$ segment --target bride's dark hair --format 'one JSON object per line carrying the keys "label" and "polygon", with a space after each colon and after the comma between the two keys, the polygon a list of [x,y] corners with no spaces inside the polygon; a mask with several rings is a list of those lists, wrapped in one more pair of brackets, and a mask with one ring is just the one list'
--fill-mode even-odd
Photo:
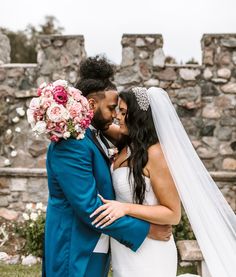
{"label": "bride's dark hair", "polygon": [[130,174],[133,173],[134,179],[134,191],[133,198],[135,203],[142,204],[145,197],[146,185],[143,173],[143,170],[146,165],[148,161],[148,148],[158,142],[158,138],[153,121],[150,105],[147,111],[141,110],[138,104],[136,97],[132,91],[124,91],[119,94],[119,96],[127,105],[127,113],[125,118],[125,122],[127,126],[128,132],[126,143],[131,151],[131,155],[128,159],[128,165],[130,169]]}
{"label": "bride's dark hair", "polygon": [[82,91],[82,93],[86,98],[89,94],[94,93],[101,92],[111,90],[116,90],[116,85],[111,81],[114,77],[115,67],[107,58],[101,55],[98,55],[94,57],[90,57],[86,59],[81,62],[79,70],[79,74],[80,78],[75,87]]}

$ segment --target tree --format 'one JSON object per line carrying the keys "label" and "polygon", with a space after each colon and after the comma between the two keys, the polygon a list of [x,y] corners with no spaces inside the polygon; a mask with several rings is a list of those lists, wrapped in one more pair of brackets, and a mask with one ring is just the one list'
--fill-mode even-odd
{"label": "tree", "polygon": [[166,56],[165,61],[165,63],[170,64],[177,64],[177,62],[175,58],[171,56]]}
{"label": "tree", "polygon": [[186,64],[199,64],[198,61],[197,62],[193,56],[189,61],[186,62]]}
{"label": "tree", "polygon": [[37,63],[37,51],[36,53],[37,39],[38,35],[42,35],[61,34],[64,28],[58,25],[58,20],[53,16],[45,16],[44,23],[36,27],[31,24],[28,25],[25,30],[21,30],[14,32],[8,29],[4,28],[0,28],[1,32],[7,35],[10,41],[11,49],[11,63]]}

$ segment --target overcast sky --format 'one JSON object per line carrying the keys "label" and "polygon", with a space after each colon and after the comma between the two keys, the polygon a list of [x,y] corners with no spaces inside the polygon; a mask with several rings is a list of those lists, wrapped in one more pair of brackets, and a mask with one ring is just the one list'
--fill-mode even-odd
{"label": "overcast sky", "polygon": [[24,29],[29,23],[36,25],[43,23],[45,15],[54,15],[58,20],[60,25],[65,28],[64,34],[82,34],[85,38],[85,47],[88,55],[93,55],[99,53],[105,53],[112,60],[119,64],[121,60],[121,38],[123,33],[161,33],[164,38],[164,50],[166,55],[174,56],[178,62],[189,60],[192,56],[201,63],[201,49],[200,42],[201,38],[204,33],[236,33],[236,0],[42,0],[38,1],[34,0],[5,0],[1,2],[0,15],[0,26],[9,28],[13,30]]}

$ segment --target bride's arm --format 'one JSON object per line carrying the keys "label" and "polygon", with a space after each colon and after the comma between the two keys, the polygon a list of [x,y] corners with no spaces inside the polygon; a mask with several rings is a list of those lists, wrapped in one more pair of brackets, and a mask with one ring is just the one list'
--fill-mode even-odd
{"label": "bride's arm", "polygon": [[171,175],[162,151],[160,146],[161,145],[157,144],[150,147],[148,151],[149,157],[148,163],[146,167],[147,171],[148,171],[153,190],[156,196],[159,201],[158,205],[151,206],[143,205],[131,204],[127,204],[127,214],[131,216],[136,217],[157,224],[168,224],[175,225],[179,223],[181,216],[181,206],[180,201],[177,190]]}
{"label": "bride's arm", "polygon": [[117,201],[114,201],[102,199],[105,204],[93,213],[93,216],[101,212],[94,222],[98,226],[104,227],[110,224],[119,218],[125,215],[129,215],[155,224],[169,224],[173,225],[178,224],[181,216],[181,206],[179,197],[174,183],[159,144],[157,144],[150,147],[148,151],[149,159],[146,168],[145,168],[149,175],[153,190],[156,196],[159,201],[159,205],[152,205],[154,206],[128,203],[121,203]]}

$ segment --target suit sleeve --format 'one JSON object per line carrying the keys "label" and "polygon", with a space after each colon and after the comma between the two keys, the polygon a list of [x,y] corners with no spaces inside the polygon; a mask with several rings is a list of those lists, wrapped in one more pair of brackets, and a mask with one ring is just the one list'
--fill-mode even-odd
{"label": "suit sleeve", "polygon": [[52,149],[50,154],[51,156],[49,165],[54,173],[59,184],[68,201],[76,213],[79,219],[89,226],[91,228],[96,230],[97,232],[104,233],[114,238],[134,251],[138,249],[149,232],[150,224],[141,220],[127,216],[123,217],[119,219],[109,226],[103,229],[97,228],[91,224],[92,220],[89,215],[102,204],[101,199],[97,196],[98,192],[96,186],[96,181],[93,175],[93,153],[85,139],[75,144],[75,147],[69,146],[65,148],[61,149],[55,145],[54,149]]}

